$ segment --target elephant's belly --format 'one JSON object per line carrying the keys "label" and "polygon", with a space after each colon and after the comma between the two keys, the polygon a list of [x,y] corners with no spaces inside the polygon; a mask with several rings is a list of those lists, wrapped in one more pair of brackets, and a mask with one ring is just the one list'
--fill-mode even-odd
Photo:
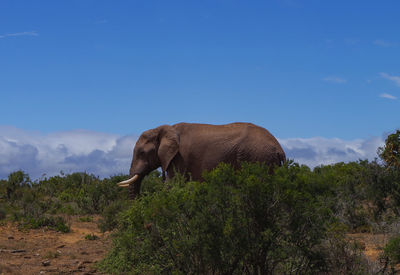
{"label": "elephant's belly", "polygon": [[203,180],[202,175],[204,171],[209,171],[217,167],[221,162],[225,163],[229,163],[235,167],[237,166],[236,155],[234,154],[224,153],[216,154],[218,150],[214,150],[214,152],[204,152],[204,155],[200,158],[193,156],[188,160],[188,164],[187,171],[191,176],[193,180]]}

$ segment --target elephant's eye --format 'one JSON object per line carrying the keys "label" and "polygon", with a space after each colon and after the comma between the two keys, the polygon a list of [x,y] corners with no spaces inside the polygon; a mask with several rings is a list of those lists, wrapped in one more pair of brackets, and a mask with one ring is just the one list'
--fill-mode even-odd
{"label": "elephant's eye", "polygon": [[150,154],[151,154],[155,152],[155,148],[152,148],[150,149],[145,153]]}

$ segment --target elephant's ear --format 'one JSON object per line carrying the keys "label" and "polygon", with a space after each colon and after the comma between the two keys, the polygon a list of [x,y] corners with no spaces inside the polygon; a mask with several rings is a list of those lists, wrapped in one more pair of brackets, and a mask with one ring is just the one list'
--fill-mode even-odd
{"label": "elephant's ear", "polygon": [[166,126],[161,126],[160,135],[159,137],[160,143],[158,151],[158,156],[160,160],[163,172],[164,171],[166,171],[170,164],[170,163],[177,153],[178,153],[179,149],[179,137],[177,133],[174,128],[168,125],[164,125]]}

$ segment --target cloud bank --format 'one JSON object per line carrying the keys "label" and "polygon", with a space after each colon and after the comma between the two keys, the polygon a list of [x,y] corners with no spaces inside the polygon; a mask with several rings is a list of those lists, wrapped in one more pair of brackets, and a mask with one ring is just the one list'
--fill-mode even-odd
{"label": "cloud bank", "polygon": [[41,133],[26,131],[12,127],[8,127],[0,126],[0,178],[6,178],[9,173],[20,169],[26,172],[34,179],[40,178],[44,174],[51,176],[59,174],[61,170],[66,173],[85,171],[103,177],[121,173],[127,174],[129,170],[134,145],[137,138],[136,136],[120,136],[92,131],[80,130],[53,133],[45,135]]}
{"label": "cloud bank", "polygon": [[[8,174],[21,169],[30,175],[32,179],[37,179],[44,175],[49,176],[57,175],[61,171],[68,173],[85,171],[102,177],[106,177],[120,173],[128,174],[133,148],[138,136],[121,136],[104,133],[82,130],[59,132],[48,134],[23,130],[12,127],[0,126],[0,178],[7,178]],[[346,162],[361,159],[368,159],[372,160],[377,156],[376,151],[378,147],[383,145],[384,141],[380,138],[360,139],[347,141],[335,138],[331,139],[319,137],[313,138],[299,138],[279,139],[289,159],[293,159],[297,162],[313,167],[323,164],[329,164],[343,161]]]}
{"label": "cloud bank", "polygon": [[322,164],[331,164],[339,162],[343,162],[356,161],[360,159],[364,160],[366,159],[373,160],[378,157],[377,152],[377,148],[384,145],[384,141],[382,138],[374,137],[367,139],[344,140],[336,138],[331,138],[316,137],[312,138],[300,138],[278,139],[286,153],[286,157],[302,164],[305,164],[311,167],[318,166]]}

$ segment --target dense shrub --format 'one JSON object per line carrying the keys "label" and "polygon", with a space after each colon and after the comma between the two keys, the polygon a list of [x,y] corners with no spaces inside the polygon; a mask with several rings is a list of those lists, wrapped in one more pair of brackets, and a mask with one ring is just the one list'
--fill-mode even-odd
{"label": "dense shrub", "polygon": [[[102,214],[104,210],[116,204],[120,205],[128,199],[127,191],[117,187],[116,183],[126,176],[116,176],[100,180],[98,177],[84,173],[75,173],[68,175],[61,175],[43,179],[34,182],[30,181],[29,176],[22,171],[18,171],[10,174],[7,181],[4,180],[0,181],[0,200],[4,201],[4,211],[0,210],[0,215],[4,212],[4,218],[8,212],[9,219],[18,222],[22,228],[34,228],[45,227],[63,232],[68,232],[70,228],[66,225],[64,220],[60,220],[59,214],[75,215],[78,214]],[[116,225],[110,225],[104,230],[110,230]],[[113,212],[116,213],[121,209],[119,208]]]}
{"label": "dense shrub", "polygon": [[324,199],[326,203],[338,219],[350,229],[355,230],[361,227],[367,226],[368,222],[366,210],[361,202],[366,199],[364,184],[367,176],[366,176],[364,167],[358,163],[353,162],[348,164],[342,163],[338,163],[333,165],[317,167],[314,170],[314,174],[313,176],[316,186],[321,186],[318,188],[324,188]]}
{"label": "dense shrub", "polygon": [[392,134],[388,135],[388,136],[385,141],[385,145],[382,147],[378,148],[378,152],[381,159],[385,162],[388,167],[392,167],[398,169],[400,169],[400,130],[396,130],[396,132]]}
{"label": "dense shrub", "polygon": [[102,233],[103,232],[110,231],[117,227],[117,226],[119,222],[120,218],[119,214],[122,210],[127,209],[130,202],[118,200],[113,202],[112,202],[103,210],[102,217],[99,222],[98,226]]}
{"label": "dense shrub", "polygon": [[26,174],[22,171],[17,171],[12,173],[8,175],[8,180],[6,183],[6,198],[11,201],[13,201],[20,198],[21,194],[21,188],[26,187],[31,185],[31,181],[28,175]]}
{"label": "dense shrub", "polygon": [[120,181],[123,176],[116,176],[100,180],[98,177],[84,173],[72,173],[74,174],[57,176],[42,180],[38,183],[33,185],[37,192],[41,194],[45,194],[51,199],[50,203],[56,212],[63,212],[69,214],[100,214],[112,202],[125,197],[126,190],[117,187],[116,183]]}
{"label": "dense shrub", "polygon": [[165,184],[161,189],[142,197],[134,202],[131,208],[122,214],[120,229],[114,241],[114,248],[101,265],[109,273],[130,272],[137,274],[150,273],[203,274],[247,274],[296,273],[300,274],[329,271],[330,267],[328,259],[323,252],[323,244],[333,220],[332,214],[320,197],[328,190],[314,183],[311,170],[306,167],[293,164],[277,169],[275,175],[270,175],[267,168],[256,164],[244,164],[240,172],[227,165],[221,165],[215,170],[205,175],[205,182],[186,182],[179,177]]}
{"label": "dense shrub", "polygon": [[396,264],[400,263],[400,235],[396,235],[390,239],[384,249],[384,255],[387,256],[392,264]]}

